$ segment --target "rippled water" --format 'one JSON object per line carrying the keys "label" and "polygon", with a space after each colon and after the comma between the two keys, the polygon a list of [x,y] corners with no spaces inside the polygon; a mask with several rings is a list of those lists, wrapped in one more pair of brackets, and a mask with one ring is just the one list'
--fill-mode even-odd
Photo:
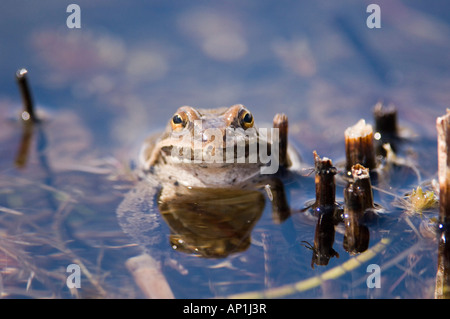
{"label": "rippled water", "polygon": [[[306,243],[313,244],[318,222],[316,215],[301,211],[314,197],[314,176],[288,176],[285,180],[286,193],[294,214],[280,224],[274,222],[268,199],[252,229],[248,247],[225,257],[205,258],[174,250],[166,227],[158,250],[165,253],[163,271],[177,298],[204,298],[265,291],[281,297],[336,298],[430,298],[434,296],[437,261],[437,242],[426,228],[436,220],[437,208],[419,215],[400,199],[421,183],[430,189],[437,170],[435,118],[445,113],[450,97],[449,22],[448,3],[441,1],[425,4],[419,1],[377,1],[381,8],[381,29],[369,29],[366,25],[368,2],[352,1],[278,4],[272,1],[236,1],[201,3],[180,1],[126,2],[113,1],[97,4],[78,0],[81,10],[81,29],[67,29],[67,2],[49,1],[44,5],[2,1],[0,13],[0,37],[2,41],[0,73],[0,293],[4,298],[144,297],[125,266],[126,260],[141,253],[141,248],[123,232],[117,221],[116,208],[136,181],[130,170],[135,166],[137,148],[148,133],[160,130],[180,105],[208,108],[242,103],[252,110],[258,123],[270,122],[277,111],[287,113],[290,123],[290,139],[299,149],[308,165],[313,165],[312,151],[331,158],[336,165],[345,158],[344,130],[362,118],[372,123],[372,108],[380,100],[397,105],[400,125],[415,135],[400,145],[398,155],[420,171],[420,179],[405,164],[391,170],[382,178],[374,182],[374,201],[386,210],[368,223],[369,251],[390,240],[374,257],[357,264],[345,264],[363,254],[352,255],[344,249],[344,225],[336,225],[333,248],[340,256],[330,258],[328,264],[311,266],[313,252]],[[17,119],[22,102],[13,76],[19,67],[27,67],[34,98],[44,121],[33,129],[23,165],[18,167],[16,162],[28,133]],[[67,268],[72,263],[81,267],[81,289],[67,289]],[[368,264],[378,264],[381,270],[381,289],[367,288]],[[332,273],[333,279],[311,285],[303,281],[337,269],[341,264],[350,267],[343,275]],[[296,289],[279,293],[275,288],[300,282]],[[337,184],[337,202],[343,203],[343,184]]]}

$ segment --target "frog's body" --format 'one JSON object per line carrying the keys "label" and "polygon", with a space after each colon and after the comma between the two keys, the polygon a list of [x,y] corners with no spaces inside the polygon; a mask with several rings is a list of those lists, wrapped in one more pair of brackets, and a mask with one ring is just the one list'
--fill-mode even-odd
{"label": "frog's body", "polygon": [[[272,203],[273,217],[279,223],[289,216],[289,207],[286,201],[283,184],[276,174],[268,174],[264,169],[275,164],[279,166],[274,172],[300,166],[299,156],[287,143],[287,117],[281,114],[275,115],[273,127],[278,129],[279,139],[273,139],[271,134],[263,134],[256,128],[252,114],[242,105],[235,105],[230,107],[211,110],[197,109],[186,106],[181,107],[170,120],[163,134],[158,137],[152,136],[145,141],[139,156],[139,172],[142,180],[126,196],[117,211],[119,221],[124,231],[133,237],[144,249],[144,255],[129,260],[129,269],[136,275],[147,264],[151,273],[159,266],[158,262],[142,262],[158,255],[154,248],[163,238],[161,213],[171,232],[171,246],[206,257],[224,257],[231,253],[248,248],[251,229],[259,218],[264,206],[264,198],[255,194],[262,189],[266,190]],[[145,289],[153,291],[158,297],[165,297],[147,285]],[[259,155],[270,154],[270,161]],[[198,214],[190,210],[200,209]],[[204,225],[206,219],[210,225]],[[139,281],[147,279],[135,279]]]}

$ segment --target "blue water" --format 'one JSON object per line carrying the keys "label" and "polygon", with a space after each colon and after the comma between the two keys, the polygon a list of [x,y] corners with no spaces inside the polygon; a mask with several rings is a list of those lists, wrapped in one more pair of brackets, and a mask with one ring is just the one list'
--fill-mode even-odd
{"label": "blue water", "polygon": [[[366,24],[368,1],[313,2],[237,1],[152,1],[145,4],[140,1],[76,2],[81,7],[81,29],[69,29],[66,24],[68,1],[25,2],[7,0],[0,5],[0,102],[1,117],[0,152],[1,206],[22,212],[26,217],[0,212],[0,234],[7,234],[11,251],[25,251],[5,260],[16,269],[26,269],[21,273],[8,273],[3,266],[3,291],[14,297],[72,297],[65,285],[65,267],[81,258],[106,293],[99,292],[84,273],[79,296],[143,297],[124,266],[124,260],[140,252],[122,232],[116,221],[115,208],[130,185],[127,167],[134,164],[137,148],[148,133],[162,129],[175,110],[182,105],[210,108],[242,103],[251,109],[258,123],[270,122],[277,111],[287,113],[290,123],[290,138],[299,148],[307,163],[312,164],[312,150],[337,162],[345,157],[343,130],[363,118],[371,122],[373,105],[380,100],[397,105],[401,125],[413,131],[418,139],[406,144],[403,155],[416,148],[423,181],[435,177],[437,162],[435,152],[435,119],[444,113],[450,99],[450,46],[449,3],[435,0],[431,5],[420,1],[377,1],[381,9],[381,29],[369,29]],[[179,265],[164,266],[177,297],[211,297],[275,287],[305,279],[338,265],[351,257],[342,248],[342,234],[337,233],[335,247],[341,258],[332,258],[328,266],[310,268],[311,251],[301,245],[301,241],[313,242],[315,221],[296,216],[281,225],[272,225],[268,207],[254,231],[255,244],[245,253],[232,257],[232,269],[211,267],[221,262],[176,255]],[[432,297],[436,260],[436,242],[423,243],[421,254],[414,250],[396,263],[389,263],[398,252],[405,252],[417,239],[407,224],[402,224],[395,232],[394,221],[401,216],[402,210],[391,208],[394,217],[380,220],[381,224],[371,227],[371,245],[390,232],[401,239],[387,253],[374,261],[381,263],[384,257],[389,266],[383,290],[367,290],[365,266],[332,282],[339,288],[316,288],[290,297],[428,297]],[[22,106],[14,75],[20,67],[27,67],[34,100],[48,120],[34,136],[27,166],[20,170],[13,165],[22,132],[21,124],[12,120]],[[313,178],[301,177],[288,188],[291,205],[298,209],[315,196]],[[416,185],[413,179],[394,184],[396,195],[402,194]],[[423,295],[410,283],[415,281],[423,285]],[[378,200],[388,207],[392,199],[388,196]],[[66,247],[52,247],[51,242],[66,243]],[[37,247],[22,245],[20,241],[37,243]],[[342,198],[342,187],[337,190],[338,200]],[[404,276],[410,266],[414,275]],[[417,227],[421,221],[419,217],[413,220]],[[64,193],[56,196],[55,188]]]}

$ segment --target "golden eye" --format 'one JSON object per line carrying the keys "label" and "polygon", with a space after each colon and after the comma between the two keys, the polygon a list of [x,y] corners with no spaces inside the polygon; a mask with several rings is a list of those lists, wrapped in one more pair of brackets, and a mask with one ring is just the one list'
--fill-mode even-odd
{"label": "golden eye", "polygon": [[253,127],[254,121],[254,119],[251,113],[247,111],[246,111],[242,113],[240,117],[241,121],[241,123],[242,127],[246,129],[249,128]]}
{"label": "golden eye", "polygon": [[181,129],[185,127],[187,123],[187,117],[186,113],[182,112],[178,112],[180,113],[176,113],[172,118],[171,122],[172,128],[173,130],[177,130]]}
{"label": "golden eye", "polygon": [[177,114],[173,116],[172,120],[174,124],[182,124],[183,122],[183,120],[180,115]]}

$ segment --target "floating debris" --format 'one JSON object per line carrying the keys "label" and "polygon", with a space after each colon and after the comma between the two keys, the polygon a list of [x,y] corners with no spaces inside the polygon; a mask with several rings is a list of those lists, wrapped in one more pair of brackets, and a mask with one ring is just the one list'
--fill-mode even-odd
{"label": "floating debris", "polygon": [[24,214],[23,213],[18,211],[17,210],[6,207],[0,206],[0,212],[2,212],[8,214],[16,215],[20,216]]}
{"label": "floating debris", "polygon": [[418,186],[417,188],[412,191],[408,198],[412,212],[421,213],[425,210],[431,209],[437,206],[438,202],[438,198],[433,191],[422,191],[422,187]]}

